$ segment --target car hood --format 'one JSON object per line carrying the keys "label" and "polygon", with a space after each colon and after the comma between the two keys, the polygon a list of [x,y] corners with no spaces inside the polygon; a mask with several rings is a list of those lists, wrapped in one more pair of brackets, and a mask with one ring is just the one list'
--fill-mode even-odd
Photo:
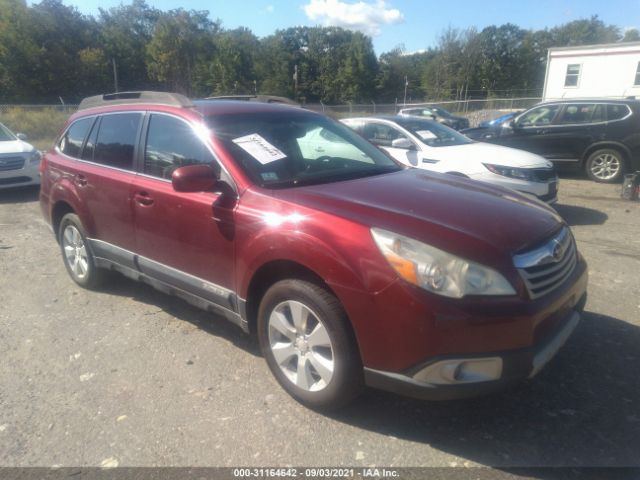
{"label": "car hood", "polygon": [[22,153],[34,151],[34,147],[28,143],[24,142],[20,140],[15,140],[13,141],[0,141],[0,154],[17,153]]}
{"label": "car hood", "polygon": [[414,169],[407,169],[395,173],[341,182],[273,191],[276,197],[300,205],[329,212],[370,227],[382,228],[417,239],[446,250],[469,258],[469,252],[489,249],[500,254],[517,252],[539,243],[561,227],[562,220],[554,210],[542,203],[509,190],[462,178]]}
{"label": "car hood", "polygon": [[426,156],[435,160],[466,162],[470,161],[515,167],[530,168],[552,168],[553,164],[540,156],[523,150],[481,142],[476,142],[467,144],[450,146],[434,147],[425,146],[424,151]]}

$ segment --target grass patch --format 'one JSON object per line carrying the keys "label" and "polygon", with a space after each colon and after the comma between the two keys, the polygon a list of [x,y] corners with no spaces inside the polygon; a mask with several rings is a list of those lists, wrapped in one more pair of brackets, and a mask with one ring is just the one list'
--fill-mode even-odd
{"label": "grass patch", "polygon": [[63,127],[66,121],[73,112],[54,107],[5,107],[0,112],[0,121],[15,133],[24,133],[27,137],[27,141],[32,144],[37,148],[43,150],[50,148]]}

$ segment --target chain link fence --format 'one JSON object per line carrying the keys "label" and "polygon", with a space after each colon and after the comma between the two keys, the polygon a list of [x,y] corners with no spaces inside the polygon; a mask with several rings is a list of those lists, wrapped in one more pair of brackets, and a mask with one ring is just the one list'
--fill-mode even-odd
{"label": "chain link fence", "polygon": [[336,118],[343,118],[360,116],[383,115],[395,115],[401,108],[416,107],[439,106],[454,114],[469,118],[471,127],[475,126],[482,121],[494,118],[504,113],[527,109],[541,101],[541,97],[522,97],[516,98],[469,99],[458,101],[447,101],[416,103],[377,104],[373,102],[365,104],[327,105],[322,103],[316,104],[306,104],[305,108],[324,113]]}
{"label": "chain link fence", "polygon": [[[541,97],[522,97],[518,98],[496,98],[475,100],[471,99],[458,101],[446,101],[422,103],[408,103],[378,104],[374,102],[359,104],[328,105],[321,103],[303,105],[308,109],[326,114],[336,118],[378,115],[394,115],[401,109],[407,107],[417,107],[433,105],[441,106],[453,114],[469,117],[471,127],[475,126],[482,121],[491,119],[508,112],[526,109],[541,101]],[[78,105],[0,105],[0,121],[12,130],[27,135],[28,141],[43,149],[48,148],[59,133],[68,117],[77,110]]]}

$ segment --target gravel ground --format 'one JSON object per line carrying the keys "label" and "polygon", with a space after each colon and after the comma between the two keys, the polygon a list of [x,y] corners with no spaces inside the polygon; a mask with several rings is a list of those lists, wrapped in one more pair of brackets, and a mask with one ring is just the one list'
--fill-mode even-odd
{"label": "gravel ground", "polygon": [[121,277],[99,293],[77,288],[66,274],[54,238],[41,218],[35,190],[0,191],[0,454],[0,466],[312,466],[497,466],[640,466],[640,205],[619,199],[620,185],[600,185],[582,179],[562,178],[558,210],[570,224],[590,267],[589,299],[583,321],[565,347],[536,379],[503,393],[484,398],[444,403],[426,403],[371,390],[352,406],[334,415],[319,415],[297,404],[275,383],[258,351],[257,343],[234,326],[172,298]]}

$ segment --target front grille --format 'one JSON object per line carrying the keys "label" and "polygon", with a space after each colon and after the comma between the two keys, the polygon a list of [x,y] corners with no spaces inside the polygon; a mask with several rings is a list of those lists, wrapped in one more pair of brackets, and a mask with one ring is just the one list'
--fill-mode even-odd
{"label": "front grille", "polygon": [[531,177],[533,181],[542,182],[546,182],[556,180],[557,176],[556,171],[552,168],[536,168],[530,170],[532,177]]}
{"label": "front grille", "polygon": [[535,299],[543,296],[553,291],[564,283],[573,271],[577,263],[577,251],[574,240],[569,229],[565,226],[560,232],[542,246],[530,251],[514,256],[514,263],[526,285],[530,298]]}
{"label": "front grille", "polygon": [[24,168],[25,159],[21,157],[0,157],[0,171],[4,171],[17,170]]}
{"label": "front grille", "polygon": [[4,178],[0,178],[0,185],[10,185],[15,184],[24,183],[32,181],[32,178],[25,176],[18,176],[20,177]]}

